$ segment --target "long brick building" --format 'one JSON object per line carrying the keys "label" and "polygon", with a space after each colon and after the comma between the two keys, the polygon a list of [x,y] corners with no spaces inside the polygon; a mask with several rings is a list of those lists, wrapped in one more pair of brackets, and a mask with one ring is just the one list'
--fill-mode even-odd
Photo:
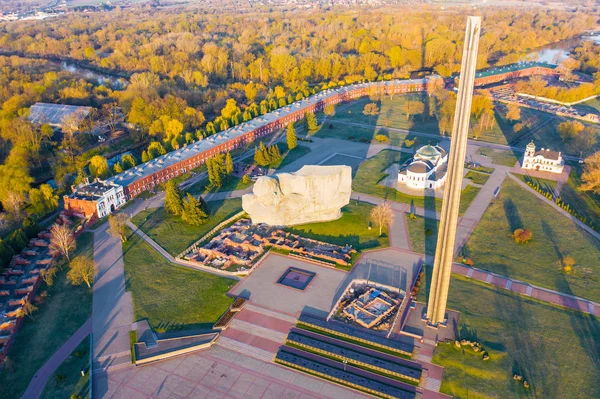
{"label": "long brick building", "polygon": [[[307,112],[321,111],[327,105],[350,101],[364,96],[377,94],[381,95],[402,94],[417,92],[430,92],[445,83],[439,76],[431,76],[421,79],[399,80],[380,82],[361,83],[333,89],[329,89],[238,125],[137,166],[106,180],[106,185],[122,187],[125,200],[122,203],[166,181],[201,165],[210,157],[218,153],[222,153],[246,146],[256,140],[273,133],[291,123],[301,120]],[[555,67],[537,63],[523,63],[481,72],[477,74],[476,85],[480,86],[509,79],[540,74],[544,75],[555,73]],[[66,213],[82,213],[83,209],[99,209],[97,204],[106,198],[92,198],[88,200],[94,203],[86,207],[81,203],[87,199],[74,193],[64,197],[65,209]],[[108,213],[115,211],[112,206]],[[98,213],[95,217],[102,217]]]}

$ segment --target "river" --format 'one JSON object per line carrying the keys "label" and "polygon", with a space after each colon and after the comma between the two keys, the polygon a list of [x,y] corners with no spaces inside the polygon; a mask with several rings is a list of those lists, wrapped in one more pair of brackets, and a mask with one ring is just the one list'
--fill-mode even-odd
{"label": "river", "polygon": [[585,40],[590,40],[600,45],[600,32],[595,32],[591,35],[579,36],[543,46],[528,54],[528,60],[535,60],[551,64],[558,64],[568,57],[571,51]]}
{"label": "river", "polygon": [[60,64],[61,70],[68,72],[81,77],[87,80],[94,80],[99,85],[110,85],[114,89],[119,90],[124,88],[128,83],[126,79],[117,76],[104,73],[100,73],[96,71],[75,64],[71,62],[63,61]]}

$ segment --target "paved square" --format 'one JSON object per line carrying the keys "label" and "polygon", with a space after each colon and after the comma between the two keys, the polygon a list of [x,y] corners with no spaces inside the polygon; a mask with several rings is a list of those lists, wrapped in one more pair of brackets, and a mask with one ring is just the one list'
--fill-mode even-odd
{"label": "paved square", "polygon": [[[343,290],[348,274],[342,271],[277,254],[271,252],[252,273],[239,283],[229,293],[247,298],[253,303],[264,308],[270,309],[296,316],[305,311],[316,316],[325,317],[335,302],[339,290]],[[279,279],[290,267],[301,269],[308,272],[315,273],[315,277],[304,291],[278,284]]]}
{"label": "paved square", "polygon": [[306,270],[290,267],[286,271],[281,277],[278,281],[278,285],[279,284],[304,291],[313,279],[317,273],[306,271]]}
{"label": "paved square", "polygon": [[367,399],[365,395],[301,373],[290,370],[278,365],[249,358],[245,355],[217,346],[207,350],[140,367],[129,367],[125,369],[112,370],[105,374],[94,375],[95,385],[100,389],[94,393],[97,398],[138,398],[142,399],[157,398],[223,398],[227,399],[242,398],[246,399],[287,398],[348,399]]}

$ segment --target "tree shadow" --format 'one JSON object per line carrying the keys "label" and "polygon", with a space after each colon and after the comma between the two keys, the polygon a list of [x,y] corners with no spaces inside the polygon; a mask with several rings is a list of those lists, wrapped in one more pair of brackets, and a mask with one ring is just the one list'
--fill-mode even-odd
{"label": "tree shadow", "polygon": [[[596,376],[591,379],[594,381],[600,381],[600,323],[597,317],[590,314],[577,311],[569,311],[569,318],[571,326],[576,335],[579,340],[581,350],[589,359],[593,366],[593,371]],[[557,274],[556,279],[556,285],[558,290],[569,295],[574,295],[566,278],[563,274]],[[575,301],[569,298],[562,297],[563,302],[562,306],[573,307]]]}
{"label": "tree shadow", "polygon": [[[434,217],[429,218],[424,216],[424,228],[423,235],[424,233],[425,261],[423,265],[425,273],[425,281],[426,279],[425,289],[426,297],[429,298],[432,277],[433,275],[433,268],[435,253],[437,247],[439,235],[438,226],[438,220]],[[424,196],[424,202],[425,214],[436,215],[436,199],[432,196]]]}
{"label": "tree shadow", "polygon": [[515,203],[513,202],[511,198],[506,198],[503,203],[506,218],[509,224],[510,230],[512,232],[516,231],[515,230],[523,228],[523,223],[517,207]]}

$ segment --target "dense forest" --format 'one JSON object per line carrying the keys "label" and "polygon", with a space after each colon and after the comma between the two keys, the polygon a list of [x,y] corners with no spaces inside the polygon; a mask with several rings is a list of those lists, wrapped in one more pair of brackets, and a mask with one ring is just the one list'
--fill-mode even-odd
{"label": "dense forest", "polygon": [[[231,13],[193,9],[155,9],[144,6],[103,13],[76,13],[33,23],[26,21],[0,24],[0,142],[0,236],[27,218],[29,225],[58,207],[58,196],[74,182],[101,171],[106,174],[92,135],[74,133],[92,131],[94,121],[102,120],[113,128],[115,116],[123,114],[129,127],[125,132],[129,141],[149,145],[140,158],[119,166],[120,170],[308,96],[322,89],[362,81],[385,80],[434,73],[448,78],[460,68],[464,17],[459,12],[417,11],[405,8],[315,11]],[[484,10],[478,68],[511,63],[526,59],[531,49],[574,36],[595,26],[597,16],[588,12],[545,10],[515,13],[513,9],[488,9]],[[92,106],[97,110],[89,124],[57,133],[48,126],[33,125],[27,121],[28,107],[39,101]],[[454,92],[436,93],[429,107],[439,122],[441,133],[450,130]],[[574,51],[572,69],[590,74],[597,73],[600,63],[597,46]],[[124,80],[101,81],[80,76],[61,68],[61,60]],[[479,97],[481,115],[493,112],[491,102]],[[13,251],[2,247],[0,241],[0,261]],[[54,178],[58,191],[40,182]]]}

